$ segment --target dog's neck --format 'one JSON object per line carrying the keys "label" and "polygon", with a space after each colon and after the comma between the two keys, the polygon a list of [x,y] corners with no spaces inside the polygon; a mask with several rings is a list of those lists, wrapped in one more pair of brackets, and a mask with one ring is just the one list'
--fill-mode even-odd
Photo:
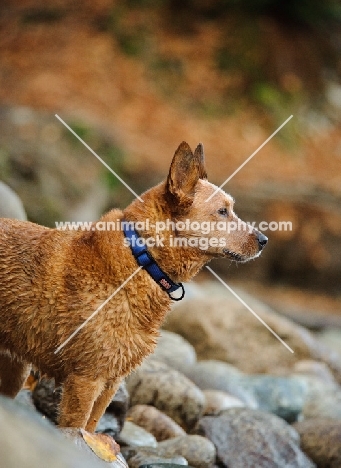
{"label": "dog's neck", "polygon": [[[196,248],[175,246],[173,241],[175,232],[167,229],[159,233],[156,232],[156,228],[157,222],[173,219],[172,213],[168,209],[167,202],[163,200],[164,185],[162,183],[145,193],[143,197],[144,201],[143,203],[138,200],[134,200],[123,212],[123,216],[126,221],[136,223],[143,222],[145,229],[138,230],[138,234],[145,239],[151,238],[162,241],[162,245],[157,245],[147,248],[161,269],[175,282],[186,282],[193,278],[210,259],[208,255]],[[155,199],[159,201],[155,205]]]}

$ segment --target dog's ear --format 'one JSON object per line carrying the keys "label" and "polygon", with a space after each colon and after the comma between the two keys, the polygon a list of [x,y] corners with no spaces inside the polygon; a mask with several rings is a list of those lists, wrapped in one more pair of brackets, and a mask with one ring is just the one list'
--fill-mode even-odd
{"label": "dog's ear", "polygon": [[190,207],[193,202],[195,187],[200,177],[201,172],[198,154],[200,150],[196,149],[196,154],[193,154],[191,148],[186,142],[182,142],[176,151],[173,158],[166,183],[166,198],[171,203],[173,211],[184,211]]}
{"label": "dog's ear", "polygon": [[201,143],[199,143],[195,150],[194,155],[198,160],[199,164],[199,178],[202,179],[207,179],[207,174],[205,166],[205,161],[203,144]]}

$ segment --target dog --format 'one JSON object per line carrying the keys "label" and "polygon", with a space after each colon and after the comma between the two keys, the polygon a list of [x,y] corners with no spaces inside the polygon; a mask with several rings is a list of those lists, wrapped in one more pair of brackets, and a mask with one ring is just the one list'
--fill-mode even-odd
{"label": "dog", "polygon": [[[204,161],[203,145],[199,144],[193,153],[188,144],[183,141],[175,152],[166,180],[142,194],[141,199],[135,199],[124,211],[113,209],[100,219],[101,224],[129,225],[124,229],[60,230],[43,227],[30,222],[0,218],[0,393],[14,398],[22,387],[32,366],[39,369],[41,373],[55,379],[56,385],[63,385],[63,390],[59,413],[59,426],[79,428],[94,432],[97,424],[116,391],[122,379],[141,363],[155,348],[160,328],[173,301],[183,296],[182,284],[195,276],[203,266],[213,258],[222,257],[239,262],[244,262],[259,256],[268,239],[260,232],[243,222],[234,214],[232,197],[208,182]],[[222,223],[237,222],[238,228],[229,232],[221,227]],[[200,226],[208,221],[213,228],[208,234]],[[206,234],[209,242],[203,247],[198,243]],[[173,228],[160,232],[160,227],[168,224]],[[155,244],[146,241],[151,239],[156,239]],[[187,246],[183,240],[192,241]]]}

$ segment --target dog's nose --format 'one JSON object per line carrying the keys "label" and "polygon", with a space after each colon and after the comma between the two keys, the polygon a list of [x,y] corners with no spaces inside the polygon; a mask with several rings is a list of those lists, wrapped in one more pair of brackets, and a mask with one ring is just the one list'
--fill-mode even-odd
{"label": "dog's nose", "polygon": [[264,248],[268,241],[268,239],[264,234],[260,233],[258,233],[258,237],[257,238],[259,246],[259,250],[262,250]]}

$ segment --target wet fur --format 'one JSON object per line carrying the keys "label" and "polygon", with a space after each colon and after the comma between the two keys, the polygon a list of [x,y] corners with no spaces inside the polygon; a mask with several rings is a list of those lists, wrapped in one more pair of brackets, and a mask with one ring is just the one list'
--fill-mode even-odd
{"label": "wet fur", "polygon": [[[81,427],[93,432],[122,378],[129,374],[155,347],[160,327],[171,304],[169,297],[144,270],[140,271],[95,317],[56,354],[56,350],[138,267],[129,247],[124,246],[122,231],[60,231],[43,227],[32,223],[0,218],[0,392],[13,398],[20,390],[33,364],[43,373],[56,379],[57,384],[63,384],[63,394],[60,409],[59,426]],[[103,216],[100,221],[114,221],[121,219],[132,221],[150,221],[190,219],[200,221],[221,220],[218,209],[224,206],[228,208],[228,220],[237,219],[233,212],[233,199],[220,191],[206,204],[205,199],[217,188],[206,181],[202,145],[198,146],[194,154],[186,143],[182,143],[175,153],[167,180],[142,195],[144,203],[136,200],[123,211],[113,210]],[[188,281],[213,257],[221,256],[245,261],[260,254],[258,232],[253,230],[227,234],[220,231],[211,232],[209,236],[226,237],[228,249],[212,248],[205,252],[197,248],[169,247],[169,236],[174,233],[164,232],[166,246],[149,250],[161,267],[174,281]],[[140,233],[141,237],[156,236],[155,230]],[[198,237],[198,232],[182,232],[177,235]]]}

